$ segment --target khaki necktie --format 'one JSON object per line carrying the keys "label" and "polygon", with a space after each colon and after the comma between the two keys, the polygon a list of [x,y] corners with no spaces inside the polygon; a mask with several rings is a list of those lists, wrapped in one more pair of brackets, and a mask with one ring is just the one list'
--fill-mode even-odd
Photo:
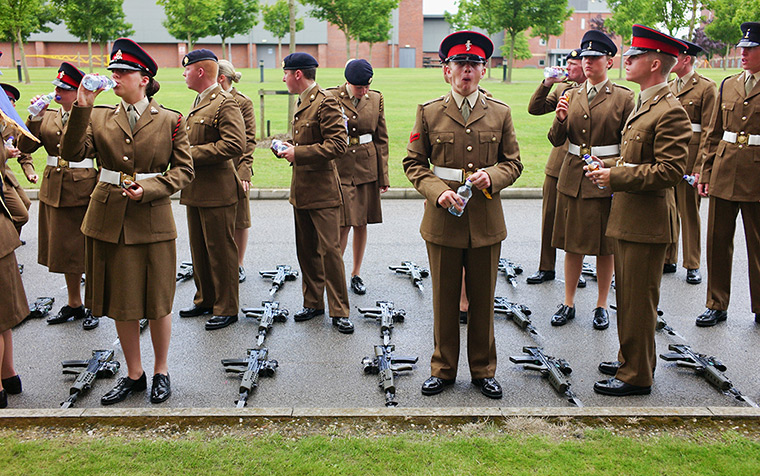
{"label": "khaki necktie", "polygon": [[355,98],[352,98],[352,102],[355,108],[356,107],[357,107],[360,100],[361,99],[357,97],[353,97]]}
{"label": "khaki necktie", "polygon": [[589,105],[595,97],[597,93],[596,87],[594,86],[592,86],[590,90],[588,92],[588,99]]}
{"label": "khaki necktie", "polygon": [[461,111],[462,117],[463,117],[465,121],[467,121],[470,115],[471,109],[469,102],[469,101],[465,98],[460,109]]}
{"label": "khaki necktie", "polygon": [[679,78],[677,81],[677,92],[679,92],[680,93],[684,86],[684,82],[682,78]]}
{"label": "khaki necktie", "polygon": [[750,75],[747,80],[745,84],[745,92],[748,96],[753,89],[756,83],[754,75]]}
{"label": "khaki necktie", "polygon": [[127,109],[127,114],[130,127],[133,131],[135,125],[139,118],[136,110],[134,106],[130,104]]}
{"label": "khaki necktie", "polygon": [[636,112],[641,109],[642,103],[641,95],[639,95],[637,99],[637,101],[635,111]]}
{"label": "khaki necktie", "polygon": [[69,112],[62,112],[61,121],[64,126],[66,125],[69,118]]}

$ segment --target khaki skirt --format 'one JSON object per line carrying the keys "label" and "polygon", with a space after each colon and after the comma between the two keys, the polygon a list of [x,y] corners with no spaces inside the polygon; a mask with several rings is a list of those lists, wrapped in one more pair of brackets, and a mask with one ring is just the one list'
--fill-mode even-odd
{"label": "khaki skirt", "polygon": [[612,239],[605,236],[611,205],[611,197],[601,198],[577,198],[558,192],[557,197],[557,203],[552,240],[552,246],[572,253],[585,255],[600,256],[612,255],[614,247]]}
{"label": "khaki skirt", "polygon": [[0,332],[4,332],[18,324],[26,318],[30,311],[14,251],[4,257],[0,258],[0,286],[3,290],[0,293]]}
{"label": "khaki skirt", "polygon": [[382,215],[380,193],[378,181],[358,185],[341,185],[343,197],[343,204],[341,220],[341,226],[362,226],[375,223],[382,223]]}
{"label": "khaki skirt", "polygon": [[235,229],[246,229],[251,227],[250,202],[250,188],[249,191],[245,193],[245,197],[240,199],[238,202],[238,204],[236,216]]}
{"label": "khaki skirt", "polygon": [[85,272],[85,240],[81,227],[88,205],[73,207],[56,208],[39,201],[38,253],[38,263],[49,268],[49,272],[60,273],[75,273],[80,274]]}

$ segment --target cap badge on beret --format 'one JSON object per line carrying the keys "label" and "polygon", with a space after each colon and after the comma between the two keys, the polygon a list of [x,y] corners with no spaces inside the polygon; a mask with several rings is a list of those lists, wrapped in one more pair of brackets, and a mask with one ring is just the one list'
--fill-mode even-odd
{"label": "cap badge on beret", "polygon": [[122,51],[119,49],[114,55],[112,59],[113,60],[122,60]]}
{"label": "cap badge on beret", "polygon": [[749,38],[751,30],[752,29],[748,28],[745,34],[744,38]]}
{"label": "cap badge on beret", "polygon": [[574,57],[578,55],[577,51],[574,50],[569,54]]}
{"label": "cap badge on beret", "polygon": [[472,47],[472,43],[471,40],[468,39],[465,44],[466,47],[466,51],[470,51]]}
{"label": "cap badge on beret", "polygon": [[59,71],[57,75],[57,79],[62,79],[65,75],[64,71]]}

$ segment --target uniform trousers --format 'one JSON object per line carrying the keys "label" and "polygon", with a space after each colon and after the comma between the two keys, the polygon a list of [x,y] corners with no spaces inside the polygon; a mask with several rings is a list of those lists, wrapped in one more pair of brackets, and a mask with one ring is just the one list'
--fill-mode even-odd
{"label": "uniform trousers", "polygon": [[[681,236],[683,251],[683,267],[687,269],[698,269],[700,266],[701,252],[700,233],[701,222],[699,213],[700,205],[700,197],[697,190],[685,181],[680,181],[675,187],[675,197],[680,225],[679,227]],[[666,263],[677,263],[678,259],[678,237],[675,243],[669,245],[666,255]]]}
{"label": "uniform trousers", "polygon": [[557,188],[558,178],[546,175],[543,185],[542,194],[542,214],[540,255],[539,270],[548,271],[555,270],[556,256],[556,249],[552,245],[553,230],[556,212]]}
{"label": "uniform trousers", "polygon": [[706,308],[720,310],[727,310],[729,304],[735,229],[737,214],[741,211],[745,235],[748,259],[750,294],[752,313],[760,313],[760,202],[740,202],[724,200],[716,197],[710,197],[708,218],[707,237],[707,261],[708,275]]}
{"label": "uniform trousers", "polygon": [[220,207],[201,207],[187,206],[187,218],[191,253],[194,270],[194,281],[197,289],[194,299],[195,306],[213,309],[213,315],[224,316],[237,315],[239,299],[238,262],[238,250],[234,240],[234,232],[238,203]]}
{"label": "uniform trousers", "polygon": [[460,333],[459,306],[463,266],[465,270],[465,283],[469,300],[467,331],[467,352],[471,378],[494,378],[497,362],[494,332],[494,296],[501,245],[501,242],[488,246],[476,248],[454,248],[426,242],[432,282],[434,321],[434,350],[431,360],[431,375],[443,379],[454,379],[457,375],[460,346],[459,337]]}
{"label": "uniform trousers", "polygon": [[615,377],[631,385],[642,386],[651,386],[653,382],[652,373],[657,361],[655,341],[655,332],[662,274],[667,244],[663,243],[640,243],[614,239],[616,246],[614,251],[617,311],[617,327],[620,346],[618,360],[622,363]]}
{"label": "uniform trousers", "polygon": [[316,209],[299,209],[294,207],[295,231],[297,256],[302,275],[303,306],[309,308],[324,309],[324,294],[326,289],[330,317],[349,317],[350,311],[344,264],[340,246],[340,207],[335,207]]}

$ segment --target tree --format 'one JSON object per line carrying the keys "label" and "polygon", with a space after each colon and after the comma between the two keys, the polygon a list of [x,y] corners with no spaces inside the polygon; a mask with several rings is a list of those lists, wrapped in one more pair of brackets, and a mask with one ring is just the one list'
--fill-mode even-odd
{"label": "tree", "polygon": [[[702,48],[708,60],[711,60],[715,54],[722,54],[726,49],[726,44],[712,39],[706,34],[705,26],[701,26],[695,29],[692,39],[693,42]],[[711,23],[713,20],[709,20],[707,24]]]}
{"label": "tree", "polygon": [[[524,60],[531,59],[533,56],[527,37],[524,32],[522,35],[518,35],[515,42],[514,49],[514,60]],[[508,56],[512,45],[503,44],[501,47],[502,56]]]}
{"label": "tree", "polygon": [[210,27],[222,13],[221,0],[157,0],[157,4],[164,7],[166,18],[162,23],[169,33],[178,40],[186,41],[188,50],[192,50],[196,40],[211,34]]}
{"label": "tree", "polygon": [[608,5],[613,14],[605,20],[604,25],[611,33],[620,36],[622,41],[619,46],[620,62],[619,77],[623,78],[623,48],[625,44],[630,44],[633,24],[655,25],[655,15],[653,11],[652,4],[649,0],[609,0]]}
{"label": "tree", "polygon": [[[290,31],[290,19],[289,6],[287,0],[277,0],[274,4],[263,7],[263,13],[264,29],[270,32],[278,41],[278,65],[282,60],[282,56],[281,52],[282,40]],[[300,31],[304,29],[304,20],[301,18],[295,18],[295,31]],[[294,10],[294,17],[297,13]]]}
{"label": "tree", "polygon": [[655,16],[655,22],[648,26],[660,25],[667,31],[669,35],[674,36],[679,29],[689,26],[692,22],[693,5],[698,4],[698,0],[650,0],[653,13]]}
{"label": "tree", "polygon": [[605,19],[601,15],[597,15],[589,20],[589,30],[597,30],[608,35],[610,34],[608,30],[605,25]]}
{"label": "tree", "polygon": [[[0,0],[0,29],[14,42],[18,44],[23,71],[25,84],[30,84],[28,69],[24,49],[24,43],[32,33],[52,31],[47,23],[60,23],[59,14],[55,6],[46,0]],[[11,54],[15,64],[15,53]]]}
{"label": "tree", "polygon": [[258,0],[221,0],[221,12],[215,21],[211,24],[209,29],[210,33],[221,37],[222,47],[222,55],[226,60],[226,43],[228,39],[238,34],[247,34],[258,22],[257,18],[260,7]]}
{"label": "tree", "polygon": [[390,15],[382,18],[377,18],[359,33],[357,39],[357,50],[358,48],[358,42],[365,42],[369,44],[369,62],[372,63],[372,48],[375,43],[386,42],[390,39],[390,31],[392,27]]}
{"label": "tree", "polygon": [[705,28],[705,32],[708,37],[725,45],[723,68],[726,69],[730,49],[737,44],[741,37],[741,31],[740,26],[742,22],[741,18],[746,14],[748,4],[747,0],[711,0],[707,6],[713,11],[713,19]]}
{"label": "tree", "polygon": [[93,40],[99,44],[100,56],[103,57],[103,64],[108,64],[108,59],[106,52],[106,47],[108,41],[122,37],[128,37],[134,34],[131,24],[126,22],[123,10],[120,10],[120,14],[109,18],[99,23],[98,27],[93,33]]}
{"label": "tree", "polygon": [[[551,36],[559,36],[564,30],[564,24],[570,17],[574,10],[568,7],[567,3],[555,2],[542,2],[537,5],[537,10],[534,14],[538,21],[531,27],[531,36],[543,39],[547,45]],[[547,50],[547,61],[548,59],[548,48]]]}

